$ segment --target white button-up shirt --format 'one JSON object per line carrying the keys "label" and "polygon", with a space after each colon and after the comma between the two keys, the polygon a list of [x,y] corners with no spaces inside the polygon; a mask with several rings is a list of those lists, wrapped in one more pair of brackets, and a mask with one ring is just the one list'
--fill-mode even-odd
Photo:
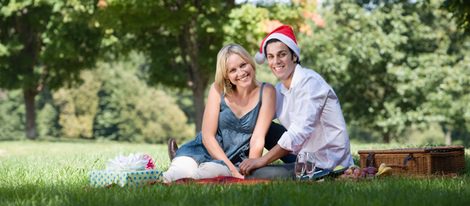
{"label": "white button-up shirt", "polygon": [[280,122],[287,130],[281,137],[278,143],[282,148],[291,151],[295,154],[302,152],[314,152],[317,160],[316,166],[325,169],[332,169],[339,165],[346,167],[352,166],[353,162],[351,155],[349,138],[338,98],[333,90],[319,74],[312,70],[303,68],[299,65],[297,65],[294,72],[289,90],[281,83],[276,84],[277,99],[276,106],[276,116]]}

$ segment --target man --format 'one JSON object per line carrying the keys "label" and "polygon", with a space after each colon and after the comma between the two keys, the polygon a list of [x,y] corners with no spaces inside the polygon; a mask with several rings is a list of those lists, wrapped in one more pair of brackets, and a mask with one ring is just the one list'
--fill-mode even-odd
{"label": "man", "polygon": [[[287,130],[279,129],[279,126],[272,126],[278,131],[269,131],[266,142],[273,142],[273,138],[280,137],[276,144],[264,156],[254,159],[247,159],[240,164],[240,170],[242,174],[247,175],[260,168],[253,177],[276,178],[276,174],[269,174],[269,168],[265,166],[280,158],[304,152],[314,152],[316,159],[316,167],[330,171],[337,166],[350,167],[353,163],[350,151],[350,145],[345,122],[337,96],[331,87],[319,74],[312,70],[304,68],[300,65],[300,51],[293,31],[291,27],[284,25],[277,28],[265,37],[255,58],[257,63],[261,64],[267,59],[268,65],[272,72],[280,81],[276,86],[276,115],[278,120]],[[287,171],[288,175],[293,176],[293,164],[282,166],[284,173],[279,175],[285,177]]]}

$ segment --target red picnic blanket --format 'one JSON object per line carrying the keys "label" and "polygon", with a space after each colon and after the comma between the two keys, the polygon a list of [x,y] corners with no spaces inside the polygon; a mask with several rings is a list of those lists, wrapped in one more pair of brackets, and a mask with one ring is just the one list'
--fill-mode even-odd
{"label": "red picnic blanket", "polygon": [[217,176],[219,177],[209,178],[199,179],[185,178],[177,180],[170,184],[188,184],[192,183],[199,184],[237,184],[250,185],[254,184],[267,183],[271,181],[267,179],[242,179],[229,176]]}

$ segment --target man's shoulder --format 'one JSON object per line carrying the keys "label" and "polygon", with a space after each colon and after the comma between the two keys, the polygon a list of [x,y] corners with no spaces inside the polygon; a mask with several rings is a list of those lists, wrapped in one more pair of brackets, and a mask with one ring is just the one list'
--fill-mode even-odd
{"label": "man's shoulder", "polygon": [[300,79],[301,85],[317,85],[325,86],[329,87],[329,85],[321,75],[312,69],[302,67],[299,70],[301,73],[302,78]]}

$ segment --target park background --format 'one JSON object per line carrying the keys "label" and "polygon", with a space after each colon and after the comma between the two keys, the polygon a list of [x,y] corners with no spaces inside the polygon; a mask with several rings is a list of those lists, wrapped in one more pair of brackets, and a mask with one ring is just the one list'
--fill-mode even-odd
{"label": "park background", "polygon": [[[462,1],[411,0],[405,1],[369,1],[363,0],[329,1],[298,0],[294,1],[157,1],[150,0],[64,1],[2,1],[0,16],[0,140],[20,140],[24,139],[51,140],[105,140],[147,143],[163,143],[172,136],[181,142],[191,139],[200,128],[207,88],[213,80],[217,52],[225,44],[233,42],[240,44],[255,54],[263,37],[280,23],[292,25],[296,33],[301,50],[302,65],[318,72],[331,84],[340,99],[352,141],[363,142],[394,142],[414,144],[469,144],[470,112],[468,105],[470,98],[470,42],[465,28],[468,24],[468,2]],[[266,65],[258,66],[257,75],[261,81],[277,83]]]}
{"label": "park background", "polygon": [[[293,26],[301,49],[302,65],[318,72],[331,84],[339,97],[352,141],[361,142],[394,142],[414,144],[469,144],[470,114],[470,42],[465,28],[468,24],[468,16],[464,16],[467,1],[406,0],[371,0],[323,1],[305,0],[283,1],[157,1],[150,0],[47,1],[2,1],[0,13],[0,140],[36,139],[41,140],[105,140],[147,143],[165,143],[171,136],[182,142],[191,139],[200,128],[207,88],[213,80],[217,52],[223,45],[233,42],[240,44],[255,54],[263,37],[281,23]],[[259,80],[273,83],[277,82],[265,64],[256,69]]]}
{"label": "park background", "polygon": [[[155,158],[157,170],[166,170],[169,163],[165,143],[172,136],[180,143],[190,140],[200,128],[206,92],[214,77],[216,54],[223,45],[233,42],[243,45],[253,55],[257,52],[262,38],[279,24],[289,24],[294,28],[301,51],[302,65],[318,72],[329,82],[339,96],[351,139],[354,159],[358,163],[357,150],[432,146],[439,145],[470,145],[470,39],[470,9],[468,0],[326,0],[228,1],[204,0],[0,0],[0,205],[241,205],[470,205],[470,166],[469,149],[465,149],[467,169],[458,176],[436,176],[424,178],[396,177],[359,181],[326,181],[322,183],[287,181],[247,186],[239,185],[202,186],[198,185],[153,186],[138,189],[117,187],[106,189],[89,187],[89,171],[104,168],[107,161],[119,154],[143,152]],[[262,81],[277,82],[265,64],[257,67],[257,78]]]}

